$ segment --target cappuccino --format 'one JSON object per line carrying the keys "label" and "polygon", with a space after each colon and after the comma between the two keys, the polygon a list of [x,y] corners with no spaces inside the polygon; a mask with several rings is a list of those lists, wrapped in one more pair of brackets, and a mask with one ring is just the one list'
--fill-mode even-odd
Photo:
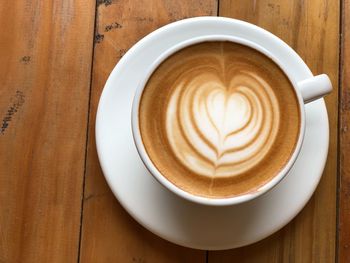
{"label": "cappuccino", "polygon": [[226,41],[213,41],[192,45],[173,54],[158,66],[149,79],[142,94],[139,109],[139,126],[143,144],[153,164],[165,178],[181,189],[192,194],[212,198],[226,198],[254,192],[276,176],[289,160],[298,142],[301,122],[299,103],[292,84],[279,66],[262,53],[243,45]]}

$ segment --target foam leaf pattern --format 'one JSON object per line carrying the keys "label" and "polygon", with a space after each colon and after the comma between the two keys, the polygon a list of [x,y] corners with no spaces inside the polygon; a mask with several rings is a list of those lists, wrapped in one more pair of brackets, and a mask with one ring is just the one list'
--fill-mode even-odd
{"label": "foam leaf pattern", "polygon": [[280,118],[278,101],[269,83],[254,72],[236,70],[228,79],[223,80],[218,72],[212,69],[207,71],[212,73],[199,74],[194,77],[191,73],[187,79],[186,75],[182,76],[180,82],[176,84],[168,105],[166,115],[166,130],[169,143],[173,151],[182,164],[195,173],[210,177],[223,177],[234,176],[246,172],[262,160],[272,146],[278,130]]}

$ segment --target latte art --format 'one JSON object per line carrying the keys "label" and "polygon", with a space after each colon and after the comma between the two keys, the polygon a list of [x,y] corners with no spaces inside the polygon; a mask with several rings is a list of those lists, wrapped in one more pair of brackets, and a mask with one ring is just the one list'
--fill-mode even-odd
{"label": "latte art", "polygon": [[166,132],[171,147],[179,160],[189,169],[198,174],[211,177],[223,177],[234,176],[245,172],[261,161],[273,145],[279,124],[279,108],[277,99],[272,89],[266,81],[254,72],[242,71],[233,69],[232,79],[227,80],[227,87],[222,81],[219,72],[214,69],[212,74],[199,74],[194,77],[191,73],[183,75],[180,82],[176,86],[170,98],[166,114]]}
{"label": "latte art", "polygon": [[297,97],[287,76],[272,60],[251,48],[231,42],[215,41],[202,43],[187,47],[170,56],[157,67],[148,80],[141,96],[139,108],[139,124],[143,145],[151,161],[162,176],[179,188],[196,195],[212,198],[222,198],[240,195],[257,190],[276,176],[290,159],[299,138],[300,124],[300,111]]}

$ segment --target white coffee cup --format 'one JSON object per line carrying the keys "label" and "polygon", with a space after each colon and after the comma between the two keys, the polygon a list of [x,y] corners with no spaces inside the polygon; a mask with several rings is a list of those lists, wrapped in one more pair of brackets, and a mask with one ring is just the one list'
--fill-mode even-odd
{"label": "white coffee cup", "polygon": [[[190,39],[173,46],[160,55],[149,68],[145,69],[147,73],[140,83],[136,91],[132,107],[132,113],[131,122],[134,141],[139,155],[146,167],[150,172],[161,184],[174,193],[190,201],[202,204],[220,206],[237,204],[251,200],[267,192],[279,183],[289,171],[297,158],[301,148],[304,136],[305,128],[305,112],[304,105],[314,100],[321,98],[332,90],[332,85],[328,76],[324,74],[316,76],[297,82],[292,78],[290,72],[292,69],[286,68],[281,64],[273,53],[268,51],[261,46],[253,42],[243,38],[225,35],[208,35]],[[152,162],[149,157],[142,141],[139,125],[139,118],[138,114],[141,96],[148,80],[154,71],[163,61],[176,52],[188,46],[206,41],[229,41],[245,45],[258,51],[264,54],[274,61],[284,72],[292,83],[298,98],[301,116],[300,117],[300,134],[294,151],[289,160],[280,172],[276,176],[261,187],[256,191],[242,195],[225,198],[211,198],[194,195],[179,188],[162,175]]]}

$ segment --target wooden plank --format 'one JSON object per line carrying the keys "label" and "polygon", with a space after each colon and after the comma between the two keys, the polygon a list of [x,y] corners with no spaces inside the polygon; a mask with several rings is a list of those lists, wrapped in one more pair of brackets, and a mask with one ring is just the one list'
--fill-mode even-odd
{"label": "wooden plank", "polygon": [[209,252],[209,262],[307,262],[335,262],[336,212],[336,189],[337,167],[337,109],[338,65],[339,49],[338,45],[339,37],[339,2],[335,0],[323,1],[316,0],[304,1],[263,0],[259,1],[252,0],[239,3],[232,0],[221,0],[220,5],[219,15],[237,18],[256,24],[274,33],[294,48],[309,66],[314,74],[327,73],[330,77],[334,86],[334,91],[326,100],[330,121],[330,144],[328,160],[321,182],[314,196],[305,208],[289,225],[274,235],[254,245],[238,249],[221,252]]}
{"label": "wooden plank", "polygon": [[1,34],[0,41],[0,206],[0,262],[77,262],[78,250],[84,165],[88,104],[91,68],[94,15],[94,0],[43,1],[37,0],[0,1],[0,14]]}
{"label": "wooden plank", "polygon": [[109,74],[122,55],[138,40],[150,32],[165,24],[185,17],[203,15],[216,15],[217,7],[215,0],[195,1],[178,1],[148,0],[136,1],[120,0],[118,1],[99,1],[96,32],[93,71],[93,83],[91,97],[90,119],[85,189],[85,199],[83,209],[83,219],[81,253],[81,262],[205,262],[205,252],[187,249],[169,243],[155,236],[136,223],[124,210],[119,204],[108,187],[103,176],[98,162],[95,145],[95,136],[94,131],[96,110],[102,89]]}
{"label": "wooden plank", "polygon": [[340,63],[341,67],[340,90],[340,117],[339,148],[340,156],[339,155],[340,163],[340,181],[339,202],[339,206],[338,210],[339,214],[339,235],[338,258],[340,263],[345,263],[349,261],[350,255],[350,204],[349,200],[350,194],[350,164],[349,160],[350,152],[350,93],[350,16],[350,0],[343,0],[342,20],[342,59]]}

